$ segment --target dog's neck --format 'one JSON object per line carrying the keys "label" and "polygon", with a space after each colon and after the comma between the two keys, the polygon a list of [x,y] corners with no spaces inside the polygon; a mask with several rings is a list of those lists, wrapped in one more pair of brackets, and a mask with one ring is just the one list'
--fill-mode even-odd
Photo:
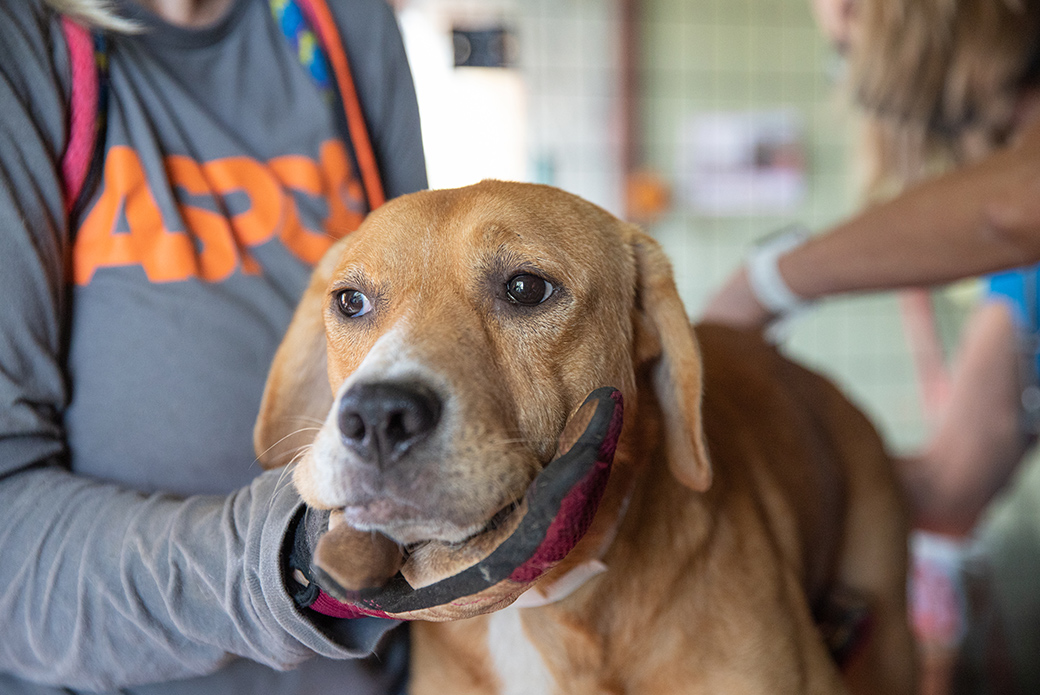
{"label": "dog's neck", "polygon": [[541,606],[563,600],[591,580],[609,569],[604,561],[621,528],[640,477],[647,473],[652,461],[663,460],[668,455],[662,446],[663,439],[660,427],[659,408],[649,382],[645,379],[639,384],[638,392],[645,399],[629,398],[626,402],[625,423],[614,458],[610,480],[591,527],[581,541],[564,560],[517,600],[516,605],[523,607]]}
{"label": "dog's neck", "polygon": [[563,600],[597,576],[607,571],[608,567],[603,560],[613,543],[624,520],[635,486],[637,472],[623,447],[618,448],[611,474],[611,478],[590,529],[579,543],[561,563],[516,600],[514,605],[522,608],[543,606]]}

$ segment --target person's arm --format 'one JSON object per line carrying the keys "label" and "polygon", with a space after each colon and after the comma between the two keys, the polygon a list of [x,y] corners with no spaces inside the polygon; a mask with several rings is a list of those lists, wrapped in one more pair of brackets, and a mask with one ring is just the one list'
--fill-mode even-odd
{"label": "person's arm", "polygon": [[[1019,143],[974,164],[917,185],[892,200],[870,208],[781,256],[777,268],[788,286],[797,296],[810,300],[838,294],[935,285],[963,278],[1040,261],[1040,161],[1040,127],[1034,127]],[[771,317],[752,293],[744,267],[735,272],[708,304],[702,318],[751,326],[763,326]]]}
{"label": "person's arm", "polygon": [[6,475],[0,482],[3,530],[0,534],[0,621],[5,627],[0,646],[0,670],[30,680],[69,687],[104,690],[210,673],[239,655],[279,669],[292,668],[315,654],[343,658],[368,654],[393,622],[364,618],[356,619],[333,640],[297,608],[285,588],[282,563],[287,526],[301,506],[297,496],[276,471],[260,476],[252,485],[227,497],[194,497],[184,500],[161,495],[148,496],[78,477],[53,465],[43,465]]}
{"label": "person's arm", "polygon": [[329,4],[336,18],[351,65],[359,99],[375,152],[387,199],[427,188],[426,168],[420,130],[419,115],[414,86],[398,25],[392,10],[384,0],[365,0],[347,3],[330,0]]}
{"label": "person's arm", "polygon": [[[334,639],[295,606],[285,586],[283,561],[290,522],[302,507],[298,497],[278,470],[260,476],[249,486],[229,496],[181,498],[143,494],[70,474],[61,420],[69,397],[62,353],[67,314],[64,271],[68,245],[58,162],[65,146],[66,67],[51,57],[50,47],[64,44],[34,3],[0,3],[0,297],[0,580],[0,671],[31,680],[77,688],[107,689],[216,671],[237,654],[277,668],[288,668],[317,653],[340,658],[367,653],[392,622],[367,619],[340,622]],[[248,465],[252,452],[243,452],[243,465]]]}

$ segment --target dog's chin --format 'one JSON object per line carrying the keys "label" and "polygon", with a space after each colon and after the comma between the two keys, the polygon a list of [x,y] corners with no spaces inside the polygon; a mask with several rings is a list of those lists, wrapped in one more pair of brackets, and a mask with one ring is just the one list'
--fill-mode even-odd
{"label": "dog's chin", "polygon": [[341,510],[343,520],[357,530],[381,533],[401,545],[407,547],[414,547],[424,544],[434,543],[449,546],[460,546],[482,535],[495,532],[520,505],[516,503],[507,505],[493,515],[469,524],[460,524],[450,520],[418,517],[414,508],[404,507],[385,498],[362,505],[345,506]]}
{"label": "dog's chin", "polygon": [[344,521],[356,529],[381,533],[403,546],[407,546],[427,542],[437,542],[454,543],[462,542],[480,531],[482,524],[478,523],[463,526],[447,521],[396,516],[389,512],[393,506],[383,500],[369,505],[361,506],[347,506],[342,509]]}

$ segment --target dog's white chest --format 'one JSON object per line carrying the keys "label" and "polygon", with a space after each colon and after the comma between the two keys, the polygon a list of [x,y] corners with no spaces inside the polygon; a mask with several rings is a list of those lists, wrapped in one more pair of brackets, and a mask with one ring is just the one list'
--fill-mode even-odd
{"label": "dog's white chest", "polygon": [[537,649],[528,638],[523,628],[520,610],[515,605],[493,613],[489,616],[488,637],[490,651],[493,663],[503,687],[500,695],[547,695],[555,690],[554,681]]}

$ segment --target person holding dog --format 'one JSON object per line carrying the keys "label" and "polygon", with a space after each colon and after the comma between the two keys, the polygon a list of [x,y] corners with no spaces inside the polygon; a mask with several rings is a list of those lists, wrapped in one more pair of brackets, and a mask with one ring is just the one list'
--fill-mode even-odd
{"label": "person holding dog", "polygon": [[397,638],[379,660],[360,660],[384,642],[393,620],[332,618],[307,608],[289,563],[304,534],[303,505],[281,470],[261,474],[252,449],[252,430],[269,364],[316,262],[335,239],[351,231],[381,200],[427,187],[414,88],[394,16],[382,0],[0,0],[0,357],[0,692],[37,694],[86,690],[140,694],[397,692],[407,667]]}

